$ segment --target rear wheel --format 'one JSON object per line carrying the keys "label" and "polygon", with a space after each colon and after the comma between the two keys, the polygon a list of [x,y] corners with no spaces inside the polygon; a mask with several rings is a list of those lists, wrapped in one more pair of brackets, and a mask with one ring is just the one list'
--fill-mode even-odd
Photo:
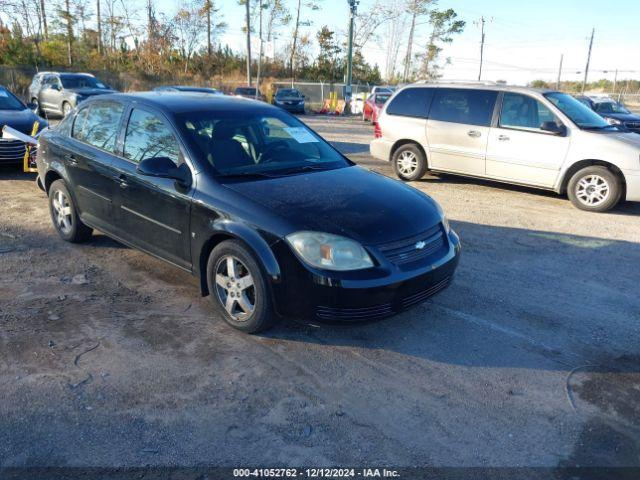
{"label": "rear wheel", "polygon": [[51,185],[49,191],[49,200],[50,212],[53,224],[60,237],[69,242],[76,243],[87,241],[92,236],[92,229],[84,224],[80,219],[75,205],[71,196],[63,180],[56,180]]}
{"label": "rear wheel", "polygon": [[603,166],[590,166],[580,170],[573,175],[569,181],[567,189],[568,196],[574,206],[582,210],[598,212],[603,212],[611,209],[617,205],[622,195],[622,187],[620,178],[610,170]]}
{"label": "rear wheel", "polygon": [[427,164],[425,156],[418,146],[414,144],[406,144],[399,147],[394,153],[392,159],[394,169],[398,177],[405,181],[413,181],[418,180],[424,176],[427,171]]}
{"label": "rear wheel", "polygon": [[212,302],[218,311],[230,325],[239,330],[249,333],[255,333],[266,329],[272,325],[274,319],[274,315],[265,277],[256,258],[241,242],[234,240],[227,240],[216,246],[210,254],[207,267],[207,280]]}

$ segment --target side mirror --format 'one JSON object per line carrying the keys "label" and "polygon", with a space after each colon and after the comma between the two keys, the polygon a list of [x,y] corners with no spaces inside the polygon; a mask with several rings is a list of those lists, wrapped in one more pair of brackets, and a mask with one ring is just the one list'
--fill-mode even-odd
{"label": "side mirror", "polygon": [[557,135],[564,135],[566,132],[566,127],[563,125],[559,125],[553,121],[544,121],[540,127],[541,130]]}
{"label": "side mirror", "polygon": [[143,175],[153,177],[173,179],[185,186],[191,186],[191,174],[186,164],[183,164],[178,167],[172,160],[166,157],[153,157],[145,159],[138,164],[137,171]]}

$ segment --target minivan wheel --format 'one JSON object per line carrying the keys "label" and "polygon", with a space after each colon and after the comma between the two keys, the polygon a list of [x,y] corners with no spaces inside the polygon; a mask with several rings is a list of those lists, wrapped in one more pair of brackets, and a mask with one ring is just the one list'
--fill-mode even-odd
{"label": "minivan wheel", "polygon": [[580,170],[573,175],[569,181],[567,191],[569,198],[574,206],[582,210],[598,212],[603,212],[611,209],[617,205],[621,197],[622,191],[621,181],[618,176],[604,166],[590,166]]}
{"label": "minivan wheel", "polygon": [[239,330],[249,333],[254,333],[265,330],[273,324],[274,315],[266,281],[259,264],[252,253],[240,242],[236,240],[227,240],[217,245],[210,254],[207,266],[207,280],[211,299],[216,309],[224,318],[227,323]]}
{"label": "minivan wheel", "polygon": [[83,242],[89,239],[92,234],[92,229],[84,224],[80,219],[72,198],[63,180],[56,180],[51,185],[49,191],[49,202],[51,218],[55,228],[61,238],[68,242],[77,243]]}
{"label": "minivan wheel", "polygon": [[395,172],[399,178],[405,181],[413,181],[418,180],[424,176],[427,170],[427,164],[425,156],[418,146],[414,144],[405,144],[398,148],[394,153],[392,159]]}
{"label": "minivan wheel", "polygon": [[72,111],[72,107],[69,103],[65,101],[62,105],[62,109],[63,115],[64,117],[68,116],[71,112]]}

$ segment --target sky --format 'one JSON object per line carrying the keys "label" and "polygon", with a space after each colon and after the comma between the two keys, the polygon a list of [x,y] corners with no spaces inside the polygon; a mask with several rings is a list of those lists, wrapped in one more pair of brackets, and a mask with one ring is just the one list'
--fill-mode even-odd
{"label": "sky", "polygon": [[[529,1],[497,0],[440,0],[439,8],[453,8],[467,24],[463,33],[455,37],[453,43],[444,47],[442,58],[451,58],[451,64],[445,67],[442,73],[445,79],[473,80],[478,78],[481,33],[478,21],[482,15],[486,18],[483,80],[505,80],[512,84],[525,84],[535,79],[553,80],[557,78],[560,56],[564,54],[562,78],[566,80],[583,80],[591,29],[595,27],[595,33],[589,79],[609,78],[613,81],[615,68],[619,70],[618,79],[640,79],[640,36],[638,32],[638,20],[640,16],[640,0],[621,0],[610,6],[599,0],[543,0]],[[321,7],[317,12],[308,11],[302,18],[311,22],[311,26],[303,28],[313,35],[325,24],[332,30],[346,31],[348,24],[348,0],[317,0]],[[238,5],[236,0],[218,0],[228,24],[227,31],[219,40],[238,51],[245,51],[242,27],[244,20],[244,7]],[[373,64],[377,63],[384,73],[386,46],[382,27],[379,40],[371,39],[363,50],[366,60]],[[168,14],[175,10],[175,1],[159,0],[158,9]],[[417,41],[425,45],[429,31],[425,24],[417,29]],[[361,0],[358,12],[366,12],[375,0]],[[277,42],[285,42],[292,29],[284,28]],[[405,45],[400,48],[399,58],[404,58]]]}

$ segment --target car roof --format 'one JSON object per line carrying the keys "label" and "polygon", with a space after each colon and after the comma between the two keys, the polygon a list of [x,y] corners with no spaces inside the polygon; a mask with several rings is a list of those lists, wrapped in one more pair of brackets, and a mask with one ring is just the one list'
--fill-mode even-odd
{"label": "car roof", "polygon": [[279,111],[281,110],[263,102],[230,96],[214,95],[203,92],[157,91],[148,92],[122,93],[107,94],[91,97],[83,102],[85,104],[112,99],[126,102],[130,102],[148,106],[170,114],[177,114],[190,112],[213,111],[223,112],[227,111],[250,112]]}
{"label": "car roof", "polygon": [[422,82],[406,85],[406,87],[442,88],[469,89],[500,91],[506,91],[518,93],[537,93],[542,94],[547,93],[558,92],[558,90],[553,89],[516,86],[490,83],[464,82],[444,82]]}

